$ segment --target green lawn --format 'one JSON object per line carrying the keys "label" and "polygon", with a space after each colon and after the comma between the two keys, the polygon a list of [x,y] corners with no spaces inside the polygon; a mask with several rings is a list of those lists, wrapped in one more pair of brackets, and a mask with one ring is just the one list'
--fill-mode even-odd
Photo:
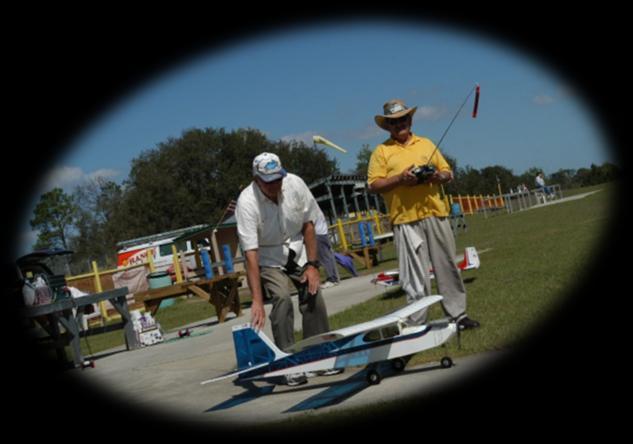
{"label": "green lawn", "polygon": [[[467,216],[468,230],[457,235],[457,250],[462,253],[465,246],[475,246],[481,253],[481,268],[463,273],[468,299],[468,315],[482,323],[482,328],[466,332],[461,337],[461,349],[457,348],[456,341],[449,341],[445,347],[431,350],[418,354],[411,360],[410,364],[437,360],[446,354],[457,356],[505,348],[526,335],[540,322],[544,320],[565,301],[574,285],[575,278],[582,274],[604,231],[604,227],[609,218],[613,186],[606,185],[601,187],[585,188],[565,195],[582,193],[598,189],[602,191],[582,199],[511,214],[501,211],[487,218],[482,215]],[[393,290],[388,293],[330,317],[330,328],[336,329],[374,318],[406,304],[404,292]],[[440,307],[437,303],[429,312],[430,319],[444,316]],[[379,268],[388,268],[398,266],[393,259]]]}
{"label": "green lawn", "polygon": [[[461,253],[465,246],[475,246],[481,253],[481,268],[463,273],[468,295],[468,315],[482,323],[482,328],[462,334],[461,349],[457,350],[455,341],[450,341],[446,348],[427,351],[416,356],[410,364],[437,359],[448,352],[454,356],[504,348],[528,334],[531,329],[565,301],[577,275],[581,274],[604,231],[604,227],[610,216],[610,205],[616,188],[611,184],[565,192],[566,196],[601,189],[601,191],[583,199],[511,214],[501,211],[486,218],[482,215],[466,216],[468,231],[457,235],[457,250]],[[372,300],[330,317],[331,328],[336,329],[374,318],[405,304],[404,294],[398,290],[393,290]],[[157,319],[167,332],[183,325],[212,317],[215,313],[213,306],[194,297],[177,301],[173,306],[159,309]],[[123,336],[121,330],[89,336],[90,349],[93,353],[123,344]],[[374,273],[397,266],[393,246],[384,249],[382,263],[368,271],[357,261],[356,266],[360,274]],[[430,318],[442,317],[440,305],[431,308]],[[243,306],[247,308],[251,301],[242,293]],[[349,274],[340,268],[342,278],[349,278]],[[82,350],[87,353],[86,341],[81,340]]]}

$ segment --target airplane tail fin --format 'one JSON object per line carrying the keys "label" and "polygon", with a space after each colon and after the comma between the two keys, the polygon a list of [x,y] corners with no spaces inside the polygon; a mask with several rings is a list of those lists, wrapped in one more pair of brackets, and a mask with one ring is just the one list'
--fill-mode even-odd
{"label": "airplane tail fin", "polygon": [[236,357],[239,370],[270,362],[288,355],[275,346],[275,344],[261,331],[255,331],[250,324],[245,324],[233,327],[232,331]]}
{"label": "airplane tail fin", "polygon": [[480,262],[479,257],[477,251],[475,247],[466,247],[464,254],[464,259],[457,265],[461,270],[478,269],[480,266]]}

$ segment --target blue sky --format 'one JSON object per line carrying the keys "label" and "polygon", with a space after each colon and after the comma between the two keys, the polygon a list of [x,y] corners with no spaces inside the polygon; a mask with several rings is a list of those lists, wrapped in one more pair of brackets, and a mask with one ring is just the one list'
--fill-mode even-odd
{"label": "blue sky", "polygon": [[[425,23],[359,21],[316,24],[310,27],[296,27],[241,40],[216,51],[202,52],[148,80],[138,89],[114,103],[76,137],[42,182],[42,193],[58,185],[68,191],[89,177],[104,176],[119,182],[127,177],[132,159],[170,137],[179,137],[186,128],[224,127],[228,130],[247,127],[259,129],[271,139],[296,139],[311,143],[312,134],[322,135],[348,150],[348,155],[332,150],[342,172],[354,168],[357,151],[366,143],[373,148],[388,135],[374,124],[373,116],[382,112],[382,104],[390,98],[401,98],[410,106],[418,106],[413,131],[437,141],[475,82],[482,86],[478,118],[471,119],[472,97],[441,145],[442,151],[457,159],[459,166],[482,167],[501,164],[519,174],[534,166],[550,174],[562,168],[578,168],[614,160],[588,105],[567,81],[532,55],[466,29]],[[28,228],[25,236],[31,243],[35,238]]]}

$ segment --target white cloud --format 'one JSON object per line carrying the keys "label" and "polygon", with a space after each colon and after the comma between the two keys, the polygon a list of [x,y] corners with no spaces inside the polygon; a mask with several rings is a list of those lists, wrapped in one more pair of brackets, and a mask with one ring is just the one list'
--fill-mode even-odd
{"label": "white cloud", "polygon": [[[50,170],[43,179],[40,193],[34,196],[31,205],[31,209],[28,214],[32,217],[33,212],[39,200],[40,195],[50,191],[58,186],[67,193],[72,193],[76,185],[81,185],[87,181],[102,177],[108,179],[113,179],[120,176],[121,172],[111,169],[100,169],[86,173],[80,167],[61,166]],[[31,251],[32,246],[37,241],[38,231],[32,231],[29,226],[23,230],[16,242],[20,255],[26,254]]]}
{"label": "white cloud", "polygon": [[557,97],[562,100],[568,99],[572,99],[578,96],[577,92],[573,86],[567,84],[563,84],[557,88]]}
{"label": "white cloud", "polygon": [[71,192],[74,187],[83,183],[83,182],[101,177],[108,179],[114,178],[120,175],[118,171],[111,169],[100,169],[86,173],[80,167],[63,166],[52,169],[44,178],[42,188],[44,193],[57,187],[61,188],[67,192]]}
{"label": "white cloud", "polygon": [[36,243],[38,235],[38,231],[34,231],[29,228],[21,232],[17,240],[16,245],[17,250],[16,253],[18,257],[30,253],[32,250],[32,246]]}
{"label": "white cloud", "polygon": [[419,106],[414,116],[414,121],[427,120],[435,120],[441,117],[446,111],[445,107],[433,106]]}
{"label": "white cloud", "polygon": [[111,169],[100,169],[93,172],[86,174],[87,179],[95,179],[99,177],[101,177],[105,179],[109,179],[117,177],[120,173],[118,171]]}
{"label": "white cloud", "polygon": [[296,134],[292,134],[286,135],[281,137],[280,140],[286,142],[293,142],[291,141],[302,142],[310,147],[313,143],[312,137],[318,133],[311,131],[307,131],[302,133]]}
{"label": "white cloud", "polygon": [[52,189],[58,187],[64,189],[77,183],[80,182],[85,175],[81,168],[75,167],[62,166],[53,169],[45,176],[44,181],[43,188],[47,189]]}
{"label": "white cloud", "polygon": [[555,99],[551,96],[546,94],[539,94],[532,99],[533,103],[540,106],[545,106],[554,103]]}
{"label": "white cloud", "polygon": [[361,140],[368,140],[373,139],[380,136],[388,135],[384,130],[380,128],[374,123],[374,124],[369,125],[362,129],[358,131],[353,132],[352,137],[357,138]]}

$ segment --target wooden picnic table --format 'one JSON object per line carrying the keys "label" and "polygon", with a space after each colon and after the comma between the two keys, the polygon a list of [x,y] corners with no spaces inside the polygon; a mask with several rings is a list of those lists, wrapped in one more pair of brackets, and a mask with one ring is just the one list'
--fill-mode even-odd
{"label": "wooden picnic table", "polygon": [[207,301],[215,306],[219,322],[224,322],[226,316],[230,311],[234,312],[237,316],[241,316],[241,309],[238,289],[239,285],[239,277],[243,276],[245,272],[237,272],[218,275],[210,279],[201,279],[193,281],[186,281],[178,283],[165,287],[146,290],[141,292],[135,293],[134,297],[137,302],[142,302],[147,310],[154,316],[163,300],[184,295],[191,293]]}
{"label": "wooden picnic table", "polygon": [[349,249],[342,252],[344,254],[350,256],[359,260],[364,263],[366,269],[370,269],[374,266],[378,265],[379,261],[378,257],[381,255],[381,245],[377,244],[376,246],[366,246],[354,245]]}

